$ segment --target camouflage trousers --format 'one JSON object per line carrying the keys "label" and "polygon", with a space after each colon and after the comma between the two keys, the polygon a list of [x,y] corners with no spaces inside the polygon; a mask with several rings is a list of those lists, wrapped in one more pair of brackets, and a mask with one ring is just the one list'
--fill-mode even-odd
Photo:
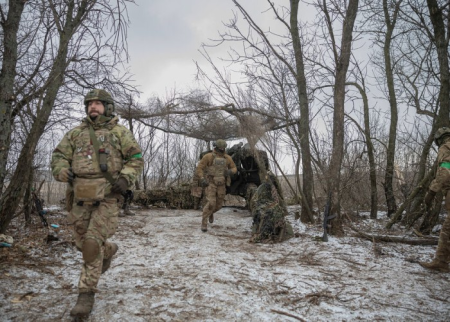
{"label": "camouflage trousers", "polygon": [[436,258],[447,263],[450,262],[450,190],[447,190],[445,201],[445,205],[447,212],[447,216],[442,226],[439,238],[438,246],[436,252]]}
{"label": "camouflage trousers", "polygon": [[102,270],[103,260],[112,257],[112,244],[106,241],[116,232],[118,225],[118,217],[119,211],[117,203],[117,199],[108,198],[100,202],[99,206],[87,205],[80,206],[75,203],[68,217],[69,224],[73,224],[73,236],[78,250],[82,251],[84,242],[91,239],[98,243],[99,250],[93,260],[88,262],[84,261],[79,281],[78,288],[80,293],[86,292],[97,291],[97,286]]}
{"label": "camouflage trousers", "polygon": [[226,186],[222,185],[218,186],[211,182],[210,182],[208,186],[205,191],[206,200],[207,200],[206,204],[203,209],[202,216],[202,224],[206,224],[207,221],[210,216],[222,208],[226,193]]}

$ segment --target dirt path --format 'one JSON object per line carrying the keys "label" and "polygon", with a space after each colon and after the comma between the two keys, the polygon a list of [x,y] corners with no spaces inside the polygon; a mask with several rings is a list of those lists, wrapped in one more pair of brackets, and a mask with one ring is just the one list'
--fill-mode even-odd
{"label": "dirt path", "polygon": [[[119,252],[110,269],[101,279],[94,309],[88,321],[355,321],[450,321],[449,305],[450,274],[429,273],[414,262],[430,258],[435,248],[392,244],[380,244],[375,247],[371,242],[349,237],[338,239],[331,237],[327,244],[314,239],[322,233],[314,227],[306,227],[288,216],[298,237],[280,244],[249,244],[252,220],[247,211],[234,208],[223,208],[206,234],[200,231],[200,211],[186,210],[140,210],[135,217],[121,218],[119,230],[112,240],[119,244]],[[1,262],[0,311],[1,321],[70,321],[69,312],[76,300],[76,288],[81,261],[81,256],[70,243],[68,228],[61,222],[63,230],[60,234],[61,240],[49,246],[43,245],[28,251],[20,263],[10,256],[11,266]]]}

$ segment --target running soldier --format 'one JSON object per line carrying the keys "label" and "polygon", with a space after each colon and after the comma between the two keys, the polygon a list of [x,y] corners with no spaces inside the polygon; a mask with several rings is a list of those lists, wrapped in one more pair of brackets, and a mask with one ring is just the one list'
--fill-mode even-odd
{"label": "running soldier", "polygon": [[119,210],[118,202],[135,181],[143,166],[143,161],[141,149],[130,131],[123,126],[118,124],[118,117],[114,115],[115,106],[111,95],[104,90],[95,89],[88,92],[84,99],[86,117],[81,124],[68,132],[53,152],[51,165],[53,174],[56,180],[68,183],[73,186],[73,202],[68,217],[69,224],[73,224],[73,234],[77,249],[82,252],[83,264],[78,286],[79,293],[77,303],[69,314],[74,317],[87,317],[93,308],[95,294],[100,276],[110,267],[112,258],[118,251],[117,244],[106,241],[117,231]]}
{"label": "running soldier", "polygon": [[207,202],[203,209],[201,229],[203,232],[207,232],[207,224],[208,218],[210,223],[214,223],[214,213],[221,209],[223,204],[226,193],[226,185],[229,185],[231,181],[231,176],[237,172],[236,166],[231,157],[224,152],[227,145],[224,140],[217,140],[214,144],[214,148],[213,152],[208,153],[202,158],[197,167],[195,175],[200,178],[201,186],[206,187],[205,194]]}

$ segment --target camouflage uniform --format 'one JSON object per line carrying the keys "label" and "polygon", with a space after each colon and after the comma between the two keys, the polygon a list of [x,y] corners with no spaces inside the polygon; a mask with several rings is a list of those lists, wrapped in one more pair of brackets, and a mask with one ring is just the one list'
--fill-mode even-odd
{"label": "camouflage uniform", "polygon": [[[435,258],[441,263],[445,263],[442,270],[448,271],[448,264],[450,260],[450,183],[450,137],[446,137],[443,141],[444,141],[439,147],[437,158],[438,167],[436,175],[429,188],[429,192],[433,197],[439,191],[443,190],[445,198],[445,207],[447,211],[447,216],[442,226],[439,238],[438,246],[436,252]],[[444,269],[446,265],[447,269]]]}
{"label": "camouflage uniform", "polygon": [[207,202],[203,209],[202,218],[202,230],[206,232],[208,217],[211,223],[213,222],[213,214],[222,208],[222,207],[226,193],[226,185],[230,183],[230,178],[225,177],[225,172],[230,169],[232,174],[236,174],[237,170],[235,163],[228,154],[214,150],[214,151],[203,156],[196,169],[195,175],[199,178],[208,180],[208,185],[205,191]]}
{"label": "camouflage uniform", "polygon": [[[112,185],[104,176],[100,168],[96,153],[90,138],[89,125],[93,126],[100,148],[107,152],[107,171],[115,181],[120,177],[125,178],[129,185],[134,183],[143,166],[143,161],[140,147],[129,130],[123,126],[118,124],[118,118],[100,115],[93,122],[90,117],[86,117],[81,124],[67,133],[52,153],[52,173],[57,180],[62,169],[73,168],[74,178],[73,182],[74,198],[73,205],[68,217],[69,224],[73,224],[73,232],[77,249],[82,251],[84,262],[78,286],[80,293],[86,293],[95,292],[101,274],[104,261],[110,258],[117,249],[113,250],[114,244],[106,242],[117,230],[119,213],[118,200],[123,197],[119,194],[112,192]],[[89,243],[91,249],[86,252],[83,247]]]}

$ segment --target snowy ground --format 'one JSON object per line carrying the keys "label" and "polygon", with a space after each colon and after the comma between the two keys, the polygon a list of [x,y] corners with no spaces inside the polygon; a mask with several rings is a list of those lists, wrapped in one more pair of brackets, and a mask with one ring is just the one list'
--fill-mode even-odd
{"label": "snowy ground", "polygon": [[[429,272],[417,265],[417,260],[431,260],[435,246],[411,246],[402,244],[374,243],[356,237],[330,238],[327,244],[315,238],[321,235],[320,226],[308,227],[295,220],[292,213],[287,219],[293,224],[296,237],[281,244],[249,244],[252,219],[247,210],[228,207],[220,211],[206,234],[200,231],[201,211],[159,209],[137,210],[137,216],[121,218],[118,232],[112,240],[119,244],[118,256],[101,279],[94,309],[88,321],[450,321],[450,274]],[[41,242],[46,233],[43,229],[24,229],[16,224],[11,226],[10,233],[16,237],[14,248],[0,248],[0,321],[71,321],[69,313],[76,301],[81,256],[72,245],[64,214],[49,216],[49,223],[57,222],[60,226],[59,240],[48,244]],[[386,222],[382,219],[376,221],[362,220],[360,226],[380,228]]]}

